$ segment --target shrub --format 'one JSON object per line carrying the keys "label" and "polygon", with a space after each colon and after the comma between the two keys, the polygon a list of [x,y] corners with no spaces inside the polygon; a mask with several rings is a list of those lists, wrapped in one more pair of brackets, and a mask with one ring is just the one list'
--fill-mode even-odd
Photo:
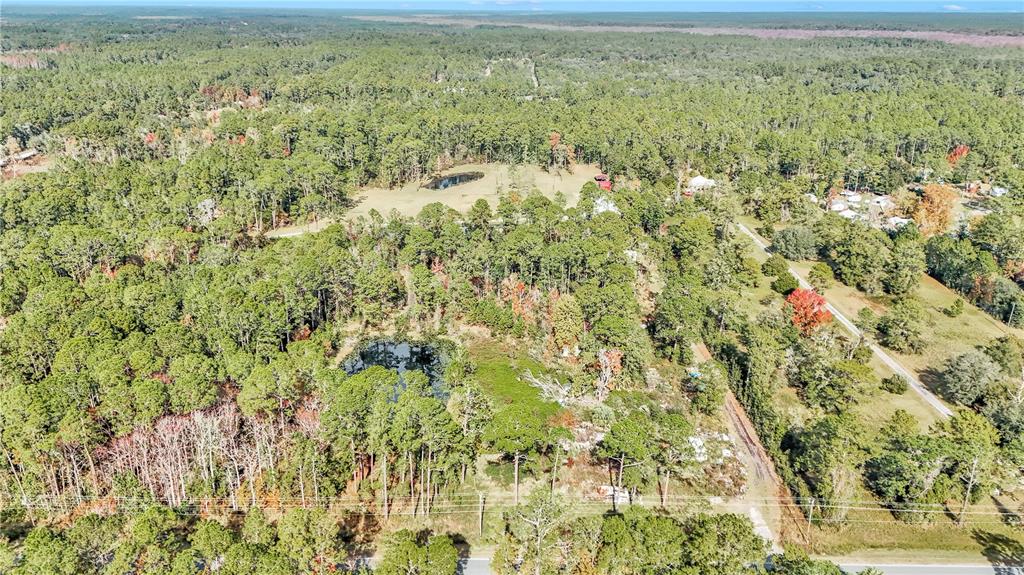
{"label": "shrub", "polygon": [[788,272],[785,272],[772,282],[771,287],[775,291],[785,296],[796,290],[799,286],[799,282],[793,275]]}
{"label": "shrub", "polygon": [[852,359],[862,363],[868,363],[871,359],[874,353],[870,347],[866,345],[859,345],[852,351]]}
{"label": "shrub", "polygon": [[911,352],[915,353],[920,352],[924,345],[921,333],[925,313],[920,303],[912,299],[905,298],[897,301],[885,315],[878,320],[877,331],[882,344],[898,352],[904,353]]}
{"label": "shrub", "polygon": [[697,412],[707,415],[711,415],[719,411],[724,403],[724,399],[727,388],[726,377],[720,368],[708,363],[702,366],[703,374],[692,382],[694,393],[692,397],[691,407]]}
{"label": "shrub", "polygon": [[832,268],[823,262],[818,262],[812,266],[808,276],[809,283],[820,293],[829,288],[834,284],[835,278]]}
{"label": "shrub", "polygon": [[498,304],[490,298],[482,298],[475,301],[467,313],[467,320],[471,323],[487,326],[496,335],[516,334],[522,331],[522,326],[512,311]]}
{"label": "shrub", "polygon": [[788,273],[788,264],[785,258],[781,255],[776,253],[771,255],[762,265],[761,268],[762,273],[767,277],[778,277]]}
{"label": "shrub", "polygon": [[880,385],[881,389],[892,394],[900,395],[906,392],[909,387],[909,381],[903,376],[898,374],[894,374],[882,379]]}
{"label": "shrub", "polygon": [[873,333],[876,331],[879,319],[877,314],[870,307],[862,307],[858,312],[854,322],[856,326],[865,332],[869,333]]}
{"label": "shrub", "polygon": [[943,313],[949,317],[954,318],[959,316],[963,313],[965,306],[963,299],[957,298],[951,305],[943,310]]}

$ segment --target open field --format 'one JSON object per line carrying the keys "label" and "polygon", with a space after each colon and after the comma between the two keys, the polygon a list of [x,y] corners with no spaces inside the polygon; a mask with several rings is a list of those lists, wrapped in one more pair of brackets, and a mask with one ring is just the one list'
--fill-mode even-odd
{"label": "open field", "polygon": [[683,27],[643,25],[585,25],[559,24],[531,21],[515,21],[427,15],[402,16],[388,15],[350,16],[359,20],[451,26],[473,27],[482,26],[517,26],[548,31],[585,32],[616,32],[647,33],[670,32],[713,36],[722,35],[739,35],[767,39],[861,38],[902,38],[935,41],[981,47],[1024,47],[1024,35],[982,34],[933,30],[840,29],[784,28],[765,28],[730,26],[705,26]]}
{"label": "open field", "polygon": [[[595,165],[576,165],[571,173],[565,170],[549,172],[536,165],[523,165],[515,166],[499,163],[465,164],[443,171],[441,176],[467,172],[480,172],[484,174],[482,178],[440,190],[423,187],[424,181],[411,182],[397,188],[364,188],[357,191],[354,198],[356,205],[345,214],[345,219],[354,220],[375,210],[386,218],[393,209],[406,216],[415,216],[427,205],[434,202],[441,202],[458,211],[465,212],[479,199],[486,199],[492,208],[496,207],[501,193],[515,189],[524,195],[534,189],[553,199],[561,191],[567,206],[573,206],[578,202],[580,190],[585,183],[590,182],[601,170]],[[329,219],[322,219],[318,222],[282,227],[267,233],[267,237],[288,237],[321,230],[334,221]]]}

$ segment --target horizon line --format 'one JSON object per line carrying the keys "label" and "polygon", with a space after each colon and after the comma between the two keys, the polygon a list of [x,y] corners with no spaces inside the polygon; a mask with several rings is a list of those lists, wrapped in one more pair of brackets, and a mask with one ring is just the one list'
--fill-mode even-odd
{"label": "horizon line", "polygon": [[176,2],[172,0],[141,1],[121,0],[15,0],[4,2],[7,8],[22,7],[72,6],[84,8],[199,9],[291,10],[296,12],[324,10],[340,12],[447,13],[463,13],[517,15],[566,14],[734,14],[919,14],[961,16],[967,15],[1024,14],[1024,9],[944,9],[908,8],[884,9],[877,7],[861,9],[833,9],[788,7],[771,9],[757,9],[749,7],[733,10],[716,7],[712,9],[692,8],[643,8],[591,9],[532,6],[532,8],[489,6],[417,7],[413,6],[372,8],[337,5],[330,1],[311,0],[309,4],[275,0],[264,2],[257,0],[200,0],[188,2]]}

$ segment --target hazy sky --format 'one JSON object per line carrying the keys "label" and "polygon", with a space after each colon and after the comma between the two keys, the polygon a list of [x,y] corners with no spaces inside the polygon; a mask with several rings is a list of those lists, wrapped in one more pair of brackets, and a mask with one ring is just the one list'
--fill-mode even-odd
{"label": "hazy sky", "polygon": [[[1024,0],[866,0],[728,0],[724,1],[702,0],[429,0],[100,0],[12,0],[10,4],[140,5],[145,6],[200,6],[326,8],[349,9],[426,10],[550,11],[794,11],[943,12],[1021,12],[1024,8]],[[1024,15],[1021,24],[1024,28]]]}

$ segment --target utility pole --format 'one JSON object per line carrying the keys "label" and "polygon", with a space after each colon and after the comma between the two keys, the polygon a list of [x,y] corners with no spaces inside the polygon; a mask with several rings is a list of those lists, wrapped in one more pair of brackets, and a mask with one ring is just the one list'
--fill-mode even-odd
{"label": "utility pole", "polygon": [[957,524],[962,527],[964,524],[964,516],[966,512],[970,496],[974,486],[976,479],[980,456],[976,455],[973,460],[971,469],[960,512],[958,517]]}
{"label": "utility pole", "polygon": [[482,492],[478,492],[479,511],[478,526],[478,535],[482,535],[483,531],[484,523],[484,497]]}
{"label": "utility pole", "polygon": [[816,497],[812,497],[810,504],[810,507],[808,515],[808,529],[807,533],[808,541],[809,546],[813,547],[813,517],[814,511],[816,504]]}

